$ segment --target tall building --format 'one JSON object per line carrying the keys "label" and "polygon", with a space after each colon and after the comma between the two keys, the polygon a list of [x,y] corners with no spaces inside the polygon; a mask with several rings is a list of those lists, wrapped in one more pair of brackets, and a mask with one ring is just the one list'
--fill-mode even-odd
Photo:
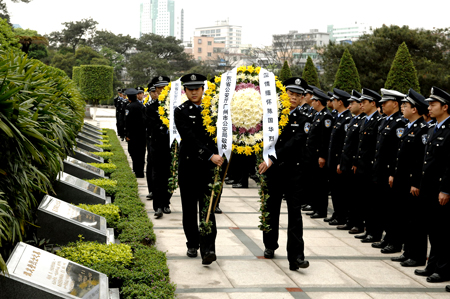
{"label": "tall building", "polygon": [[195,28],[194,36],[199,37],[197,36],[214,37],[214,42],[225,42],[225,48],[234,47],[239,47],[241,43],[242,26],[229,25],[229,20],[225,20],[223,21],[216,21],[216,25],[212,26]]}
{"label": "tall building", "polygon": [[330,36],[330,41],[341,43],[351,43],[357,39],[364,34],[372,34],[374,28],[372,26],[362,23],[355,22],[354,24],[336,25],[327,25],[327,31]]}
{"label": "tall building", "polygon": [[140,4],[140,36],[147,33],[152,33],[164,36],[173,36],[180,40],[184,40],[184,10],[177,7],[175,0],[147,0]]}

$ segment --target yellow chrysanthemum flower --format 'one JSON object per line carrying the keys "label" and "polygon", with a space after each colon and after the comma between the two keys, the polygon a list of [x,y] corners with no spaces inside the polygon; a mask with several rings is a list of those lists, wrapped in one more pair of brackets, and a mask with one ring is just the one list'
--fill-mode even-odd
{"label": "yellow chrysanthemum flower", "polygon": [[169,126],[169,122],[170,123],[168,119],[167,118],[163,118],[162,121],[164,125]]}
{"label": "yellow chrysanthemum flower", "polygon": [[253,154],[251,153],[253,152],[252,147],[248,146],[245,146],[245,152],[244,150],[245,155],[249,156],[249,155]]}
{"label": "yellow chrysanthemum flower", "polygon": [[290,113],[290,109],[288,108],[286,108],[282,110],[282,113],[285,114],[289,114]]}
{"label": "yellow chrysanthemum flower", "polygon": [[211,135],[215,134],[216,130],[216,128],[212,126],[208,126],[207,128],[207,132]]}
{"label": "yellow chrysanthemum flower", "polygon": [[250,73],[253,73],[255,70],[256,69],[252,66],[248,66],[247,69]]}
{"label": "yellow chrysanthemum flower", "polygon": [[238,146],[237,148],[237,152],[238,154],[242,154],[244,152],[245,148],[241,146]]}
{"label": "yellow chrysanthemum flower", "polygon": [[164,107],[160,106],[158,108],[159,115],[163,116],[165,113]]}
{"label": "yellow chrysanthemum flower", "polygon": [[255,153],[259,153],[261,150],[260,143],[258,143],[254,145],[253,148],[253,149]]}
{"label": "yellow chrysanthemum flower", "polygon": [[203,109],[201,112],[202,116],[210,115],[208,114],[211,112],[207,109]]}
{"label": "yellow chrysanthemum flower", "polygon": [[164,101],[165,97],[162,93],[161,93],[158,98],[158,101]]}
{"label": "yellow chrysanthemum flower", "polygon": [[214,80],[216,84],[217,83],[220,83],[221,81],[221,77],[220,76],[216,76]]}
{"label": "yellow chrysanthemum flower", "polygon": [[261,67],[259,67],[259,66],[255,68],[255,71],[258,75],[260,73]]}
{"label": "yellow chrysanthemum flower", "polygon": [[245,72],[246,70],[246,66],[241,66],[237,68],[237,72]]}

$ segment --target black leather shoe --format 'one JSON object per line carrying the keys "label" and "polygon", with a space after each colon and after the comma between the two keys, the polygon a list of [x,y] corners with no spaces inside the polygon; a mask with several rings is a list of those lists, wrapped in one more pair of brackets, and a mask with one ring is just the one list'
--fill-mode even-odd
{"label": "black leather shoe", "polygon": [[266,248],[264,251],[264,257],[268,259],[270,259],[274,258],[274,250]]}
{"label": "black leather shoe", "polygon": [[323,220],[325,222],[330,222],[335,219],[331,216],[332,217],[328,217]]}
{"label": "black leather shoe", "polygon": [[321,218],[325,218],[326,216],[327,215],[322,215],[318,213],[314,213],[310,218],[314,219]]}
{"label": "black leather shoe", "polygon": [[163,210],[160,208],[158,208],[154,215],[157,219],[162,217],[163,215]]}
{"label": "black leather shoe", "polygon": [[440,275],[437,273],[433,273],[433,274],[428,277],[427,277],[426,281],[430,283],[437,283],[446,281],[450,280],[449,277],[445,277]]}
{"label": "black leather shoe", "polygon": [[299,269],[300,268],[305,269],[309,267],[309,262],[305,260],[297,259],[297,261],[289,264],[289,268],[291,271],[295,271]]}
{"label": "black leather shoe", "polygon": [[351,230],[352,228],[351,226],[347,224],[342,224],[344,225],[338,225],[336,228],[339,230]]}
{"label": "black leather shoe", "polygon": [[391,261],[398,262],[403,262],[409,259],[402,254],[402,255],[397,257],[393,257],[392,256]]}
{"label": "black leather shoe", "polygon": [[447,285],[445,288],[446,291],[449,292],[450,292],[450,285]]}
{"label": "black leather shoe", "polygon": [[233,183],[232,188],[248,188],[248,186],[244,186],[243,184],[237,183],[238,184],[234,184]]}
{"label": "black leather shoe", "polygon": [[373,236],[371,235],[367,235],[366,238],[362,239],[361,242],[364,243],[373,243],[379,241],[379,239],[377,239]]}
{"label": "black leather shoe", "polygon": [[[364,232],[364,228],[354,227],[350,229],[349,234],[359,234]],[[367,235],[365,232],[363,235],[355,236],[355,238],[360,239],[364,239]]]}
{"label": "black leather shoe", "polygon": [[415,275],[422,276],[431,276],[433,273],[430,271],[426,269],[422,270],[416,269],[414,272]]}
{"label": "black leather shoe", "polygon": [[308,206],[307,204],[302,204],[301,206],[301,210],[302,209]]}
{"label": "black leather shoe", "polygon": [[315,214],[315,212],[313,211],[309,211],[311,212],[307,212],[306,215],[310,216]]}
{"label": "black leather shoe", "polygon": [[336,219],[334,219],[331,221],[327,223],[332,226],[338,225],[342,225],[344,223]]}
{"label": "black leather shoe", "polygon": [[307,207],[302,208],[302,211],[313,211],[313,208],[309,205],[305,206]]}
{"label": "black leather shoe", "polygon": [[373,243],[371,246],[374,248],[384,248],[389,245],[387,241],[383,240],[382,241]]}
{"label": "black leather shoe", "polygon": [[382,249],[381,248],[381,253],[386,254],[401,252],[401,245],[400,247],[389,244],[390,245],[388,245]]}
{"label": "black leather shoe", "polygon": [[170,214],[171,212],[171,210],[169,206],[163,208],[163,213],[166,214]]}
{"label": "black leather shoe", "polygon": [[425,262],[421,262],[421,263],[411,259],[407,259],[407,260],[401,262],[400,265],[404,267],[415,267],[424,266],[425,264]]}
{"label": "black leather shoe", "polygon": [[153,194],[151,191],[146,197],[147,199],[152,200],[153,198]]}
{"label": "black leather shoe", "polygon": [[234,183],[234,180],[228,179],[230,180],[225,180],[225,182],[228,186],[229,185]]}
{"label": "black leather shoe", "polygon": [[195,258],[193,257],[197,257],[198,253],[197,254],[197,249],[195,248],[188,248],[187,253],[186,253],[188,257]]}
{"label": "black leather shoe", "polygon": [[219,206],[216,206],[214,213],[217,214],[222,214],[222,211]]}
{"label": "black leather shoe", "polygon": [[215,252],[213,251],[209,251],[203,256],[202,263],[204,265],[210,265],[214,260],[215,262],[217,258]]}

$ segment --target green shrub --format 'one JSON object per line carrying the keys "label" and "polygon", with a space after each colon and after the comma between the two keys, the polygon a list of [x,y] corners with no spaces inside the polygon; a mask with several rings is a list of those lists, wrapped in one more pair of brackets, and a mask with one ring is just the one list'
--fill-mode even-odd
{"label": "green shrub", "polygon": [[305,79],[308,84],[311,85],[318,87],[319,89],[321,88],[320,84],[317,70],[310,56],[308,56],[306,64],[302,74],[302,78]]}
{"label": "green shrub", "polygon": [[105,159],[105,160],[115,155],[114,154],[113,152],[92,152],[92,154],[96,155]]}
{"label": "green shrub", "polygon": [[98,145],[94,145],[96,146],[103,149],[104,150],[109,150],[111,149],[111,145],[109,144],[96,144]]}
{"label": "green shrub", "polygon": [[12,28],[8,23],[7,20],[0,18],[0,50],[20,49],[19,39],[16,36]]}
{"label": "green shrub", "polygon": [[93,101],[96,106],[101,100],[107,100],[113,96],[113,74],[114,70],[113,67],[108,66],[104,65],[80,65],[80,73],[79,86],[82,93],[83,97],[86,101]]}
{"label": "green shrub", "polygon": [[351,55],[347,48],[345,50],[341,58],[339,67],[336,74],[334,83],[333,88],[337,88],[345,91],[351,93],[353,89],[360,91],[361,89],[360,79],[358,71]]}
{"label": "green shrub", "polygon": [[133,259],[132,251],[130,246],[126,244],[102,244],[95,242],[90,242],[78,241],[75,243],[70,243],[66,246],[62,247],[59,251],[56,252],[58,256],[71,260],[71,261],[85,265],[101,264],[106,262],[110,265],[114,266],[119,265],[130,265]]}
{"label": "green shrub", "polygon": [[93,213],[97,215],[102,216],[106,219],[108,226],[108,227],[115,228],[117,227],[118,222],[120,218],[120,211],[119,207],[113,204],[101,204],[93,205],[81,204],[77,206],[85,210]]}
{"label": "green shrub", "polygon": [[280,72],[279,78],[278,79],[282,82],[283,82],[291,77],[292,77],[291,71],[287,62],[288,61],[285,61],[282,68]]}
{"label": "green shrub", "polygon": [[385,83],[385,88],[398,91],[402,93],[407,94],[410,88],[412,88],[420,93],[420,88],[416,69],[413,62],[410,53],[404,41],[399,47],[391,66],[387,79]]}
{"label": "green shrub", "polygon": [[80,75],[81,71],[80,67],[75,67],[77,66],[73,67],[72,78],[72,79],[76,84],[78,88],[80,85]]}
{"label": "green shrub", "polygon": [[102,179],[94,179],[84,180],[91,184],[95,185],[104,189],[105,189],[105,192],[109,195],[115,195],[117,190],[117,182],[116,180],[108,179],[100,178]]}
{"label": "green shrub", "polygon": [[106,173],[104,174],[108,175],[114,172],[117,168],[118,167],[114,164],[109,162],[110,163],[87,163],[90,165],[101,169]]}

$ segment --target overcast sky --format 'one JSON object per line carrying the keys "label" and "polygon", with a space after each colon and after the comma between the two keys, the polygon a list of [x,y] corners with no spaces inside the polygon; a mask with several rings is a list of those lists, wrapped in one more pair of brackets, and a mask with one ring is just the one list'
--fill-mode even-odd
{"label": "overcast sky", "polygon": [[[338,1],[334,0],[308,1],[285,0],[269,1],[227,0],[228,1],[175,0],[177,6],[183,8],[185,13],[185,40],[191,37],[196,27],[202,27],[214,25],[216,20],[224,20],[228,18],[231,25],[242,25],[242,43],[255,46],[270,45],[272,34],[283,33],[293,30],[305,33],[314,28],[326,33],[327,25],[350,24],[356,22],[362,22],[376,27],[383,24],[408,25],[412,28],[424,28],[429,29],[450,27],[450,23],[448,15],[448,3],[444,0],[428,0],[424,2],[410,2],[390,0],[364,1]],[[76,21],[91,17],[98,22],[98,29],[105,29],[117,34],[128,34],[134,37],[139,37],[139,16],[141,0],[33,0],[28,4],[16,3],[6,0],[13,24],[18,24],[23,28],[36,29],[40,34],[44,34],[63,29],[62,22]]]}

